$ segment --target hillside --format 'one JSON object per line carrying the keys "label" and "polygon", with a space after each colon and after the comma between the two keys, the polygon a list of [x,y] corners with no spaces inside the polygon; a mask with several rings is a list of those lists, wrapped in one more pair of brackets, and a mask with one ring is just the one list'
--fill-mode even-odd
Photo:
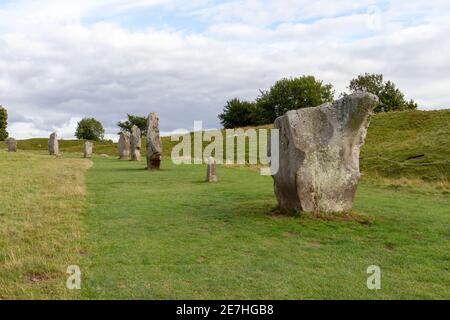
{"label": "hillside", "polygon": [[[399,179],[397,178],[416,179],[427,181],[444,181],[447,185],[450,181],[450,110],[441,110],[439,111],[420,111],[398,112],[379,114],[373,116],[364,148],[361,155],[361,170],[365,178],[373,179],[382,178]],[[47,139],[31,139],[19,141],[18,147],[22,150],[40,150],[45,152],[47,147]],[[76,140],[61,140],[60,145],[61,153],[81,153],[83,143]],[[96,143],[94,149],[95,154],[107,154],[111,156],[117,156],[116,144],[105,142],[107,143]],[[172,147],[175,143],[170,141],[169,137],[163,137],[164,157],[170,157]]]}

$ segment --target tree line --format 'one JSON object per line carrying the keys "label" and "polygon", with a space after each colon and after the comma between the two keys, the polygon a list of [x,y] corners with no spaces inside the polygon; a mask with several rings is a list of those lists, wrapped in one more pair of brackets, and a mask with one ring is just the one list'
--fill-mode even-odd
{"label": "tree line", "polygon": [[[228,101],[221,114],[218,116],[222,125],[226,128],[232,128],[263,125],[273,123],[277,117],[281,116],[290,110],[295,110],[303,108],[318,106],[325,103],[334,101],[335,92],[331,84],[326,84],[312,76],[308,75],[295,78],[285,78],[278,81],[268,90],[261,91],[255,101],[244,101],[237,98]],[[386,112],[393,111],[414,110],[418,107],[414,100],[407,101],[404,95],[396,86],[392,81],[385,81],[383,75],[366,73],[351,80],[348,88],[351,93],[366,91],[377,95],[381,102],[374,112]],[[347,94],[341,94],[342,97]]]}
{"label": "tree line", "polygon": [[[285,78],[278,81],[268,90],[262,91],[254,101],[244,101],[237,98],[228,101],[222,112],[218,117],[224,128],[232,128],[263,125],[273,123],[277,117],[281,116],[288,111],[317,106],[334,100],[335,92],[331,84],[326,84],[310,75],[293,78]],[[393,111],[414,110],[418,107],[414,100],[406,100],[404,95],[392,81],[385,81],[383,75],[366,73],[351,80],[348,88],[351,93],[366,91],[377,95],[381,102],[374,112],[386,112]],[[75,135],[78,139],[97,141],[103,141],[105,132],[103,125],[94,118],[84,118],[78,123]],[[147,135],[147,117],[128,114],[127,120],[116,123],[121,132],[130,132],[134,124],[140,129],[143,136]],[[7,124],[8,115],[6,109],[0,105],[0,142],[8,139]]]}

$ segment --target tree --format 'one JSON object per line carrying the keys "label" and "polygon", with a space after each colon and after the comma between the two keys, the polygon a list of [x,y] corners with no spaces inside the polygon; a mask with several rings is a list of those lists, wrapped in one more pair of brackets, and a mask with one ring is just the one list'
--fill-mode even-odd
{"label": "tree", "polygon": [[284,115],[287,111],[310,107],[314,107],[333,100],[334,94],[333,86],[330,84],[326,84],[312,76],[304,76],[296,78],[285,78],[276,82],[268,91],[262,91],[256,102],[258,111],[261,117],[260,121],[267,124],[274,122],[277,117]]}
{"label": "tree", "polygon": [[103,140],[105,131],[101,123],[95,119],[93,118],[83,118],[78,124],[77,129],[75,135],[78,139],[82,139],[94,141],[98,141]]}
{"label": "tree", "polygon": [[223,112],[219,116],[221,123],[226,129],[250,126],[258,125],[256,118],[257,117],[256,110],[257,112],[255,103],[246,101],[242,101],[237,98],[235,98],[229,101],[228,101],[226,106],[224,107]]}
{"label": "tree", "polygon": [[363,75],[359,75],[356,79],[352,79],[350,82],[349,88],[353,93],[365,91],[379,96],[383,90],[384,86],[383,74],[371,74],[367,73]]}
{"label": "tree", "polygon": [[117,124],[120,128],[122,133],[123,132],[131,132],[133,125],[135,125],[140,129],[142,136],[146,136],[147,134],[147,130],[148,122],[146,117],[139,116],[127,114],[127,116],[128,120],[122,122],[118,122]]}
{"label": "tree", "polygon": [[6,132],[7,124],[8,124],[7,121],[8,117],[7,110],[0,105],[0,141],[3,141],[7,139],[9,135],[7,131]]}
{"label": "tree", "polygon": [[375,112],[401,111],[406,110],[414,110],[418,107],[414,100],[407,101],[404,95],[396,86],[392,81],[384,81],[383,75],[379,74],[373,74],[365,73],[364,75],[360,75],[356,78],[350,81],[350,84],[348,88],[352,93],[360,92],[364,91],[369,92],[378,96],[380,100],[380,105],[375,110]]}

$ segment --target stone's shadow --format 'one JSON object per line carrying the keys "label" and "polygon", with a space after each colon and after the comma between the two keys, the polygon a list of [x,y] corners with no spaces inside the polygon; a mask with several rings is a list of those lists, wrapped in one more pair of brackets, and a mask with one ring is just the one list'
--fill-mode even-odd
{"label": "stone's shadow", "polygon": [[299,217],[302,215],[302,211],[294,209],[282,209],[278,206],[276,206],[270,211],[266,214],[268,215],[275,218],[286,218]]}
{"label": "stone's shadow", "polygon": [[374,223],[374,219],[368,215],[357,213],[353,211],[346,213],[320,213],[322,212],[310,213],[302,212],[301,217],[303,219],[315,220],[322,221],[347,222],[355,222],[362,225],[366,226],[370,226]]}
{"label": "stone's shadow", "polygon": [[359,224],[366,226],[371,226],[375,220],[373,218],[367,215],[359,213],[354,212],[354,211],[346,213],[334,213],[312,212],[305,212],[300,210],[292,209],[281,209],[277,206],[266,214],[274,219],[291,218],[298,218],[301,220],[329,221],[332,222],[356,222]]}
{"label": "stone's shadow", "polygon": [[144,168],[117,168],[112,170],[110,171],[148,171]]}
{"label": "stone's shadow", "polygon": [[205,184],[216,185],[221,183],[219,182],[210,182],[206,180],[206,178],[203,180],[195,180],[191,181],[191,183],[196,184]]}
{"label": "stone's shadow", "polygon": [[169,172],[173,170],[168,169],[150,170],[149,170],[146,168],[117,168],[110,171],[140,171],[152,173],[163,172]]}

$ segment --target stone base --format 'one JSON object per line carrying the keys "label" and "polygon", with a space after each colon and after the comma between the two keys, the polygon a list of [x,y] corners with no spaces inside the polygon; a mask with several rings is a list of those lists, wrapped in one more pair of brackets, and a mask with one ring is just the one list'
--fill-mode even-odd
{"label": "stone base", "polygon": [[153,171],[158,170],[160,170],[161,159],[152,159],[147,162],[147,170]]}

